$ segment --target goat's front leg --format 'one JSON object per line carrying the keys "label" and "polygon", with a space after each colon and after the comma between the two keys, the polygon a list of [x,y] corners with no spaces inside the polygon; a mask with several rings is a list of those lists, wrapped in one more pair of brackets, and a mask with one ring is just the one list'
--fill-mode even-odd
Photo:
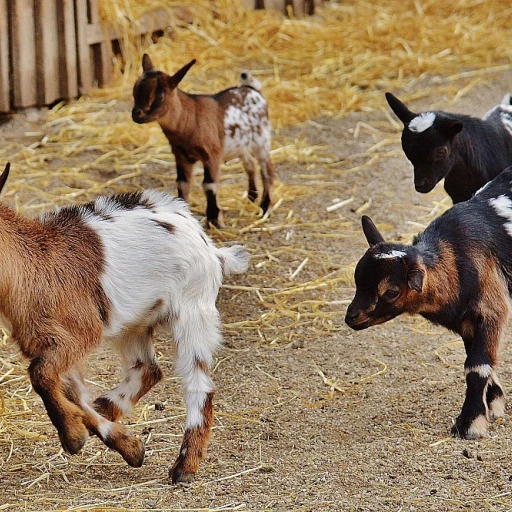
{"label": "goat's front leg", "polygon": [[206,198],[207,203],[206,214],[208,224],[218,228],[224,228],[223,216],[217,202],[217,198],[220,182],[220,169],[221,161],[220,156],[214,155],[216,156],[211,157],[203,162],[204,168],[204,173],[203,188]]}
{"label": "goat's front leg", "polygon": [[474,324],[475,333],[470,343],[465,340],[465,345],[468,352],[464,366],[466,375],[466,397],[460,414],[456,419],[451,433],[455,436],[467,439],[474,439],[487,436],[488,422],[497,414],[503,414],[504,404],[504,395],[500,383],[495,375],[493,367],[497,358],[497,353],[501,332],[501,322],[480,318]]}
{"label": "goat's front leg", "polygon": [[46,356],[37,357],[32,360],[28,370],[33,389],[39,394],[42,399],[48,414],[53,424],[57,429],[62,446],[67,453],[74,454],[78,453],[90,435],[84,421],[85,414],[79,406],[68,399],[64,391],[66,386],[61,379],[61,372],[67,370],[65,363],[65,357],[58,357],[57,352]]}
{"label": "goat's front leg", "polygon": [[177,171],[177,183],[178,197],[188,202],[192,177],[194,161],[189,159],[186,155],[177,150],[173,149],[175,156],[176,165]]}

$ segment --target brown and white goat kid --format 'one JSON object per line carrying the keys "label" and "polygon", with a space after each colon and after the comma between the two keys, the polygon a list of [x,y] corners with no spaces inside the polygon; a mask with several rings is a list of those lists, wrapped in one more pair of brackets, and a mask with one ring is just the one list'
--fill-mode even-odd
{"label": "brown and white goat kid", "polygon": [[169,142],[175,157],[177,172],[177,185],[179,197],[188,201],[193,165],[198,161],[202,162],[204,169],[203,189],[207,200],[206,218],[208,223],[223,228],[222,212],[216,203],[220,180],[220,167],[223,162],[235,158],[241,158],[249,179],[248,198],[254,202],[258,195],[256,183],[256,161],[260,167],[263,184],[261,207],[264,213],[271,207],[275,171],[270,159],[271,139],[271,125],[269,120],[267,102],[261,93],[250,85],[230,88],[211,95],[188,94],[177,87],[195,61],[193,60],[171,76],[155,69],[149,56],[145,54],[142,61],[143,75],[136,81],[133,92],[134,102],[132,117],[136,123],[158,122]]}
{"label": "brown and white goat kid", "polygon": [[[170,473],[173,483],[192,479],[205,452],[212,425],[214,385],[209,374],[215,349],[221,344],[220,321],[215,303],[223,274],[240,273],[247,269],[248,257],[244,247],[216,248],[183,201],[157,191],[146,191],[103,197],[84,205],[67,207],[33,220],[18,215],[4,204],[0,204],[0,311],[21,351],[30,360],[29,373],[34,390],[41,396],[51,421],[57,429],[63,448],[74,455],[81,449],[90,434],[95,434],[109,447],[119,452],[128,464],[137,467],[142,464],[145,450],[141,441],[127,434],[125,427],[115,422],[120,416],[128,414],[135,403],[163,377],[153,347],[154,332],[157,326],[164,325],[170,329],[177,345],[177,370],[182,378],[187,413],[185,433],[180,453]],[[81,367],[85,356],[100,345],[103,339],[111,343],[120,353],[125,376],[119,385],[93,402],[88,396]],[[0,180],[0,190],[7,177],[8,165]]]}
{"label": "brown and white goat kid", "polygon": [[505,403],[503,390],[495,371],[500,343],[510,314],[512,287],[512,167],[509,167],[485,186],[472,199],[457,204],[434,221],[409,245],[386,243],[369,217],[363,217],[363,230],[370,247],[358,263],[355,272],[356,294],[346,313],[346,323],[355,330],[364,329],[387,321],[403,313],[418,314],[459,334],[463,340],[466,352],[465,368],[467,388],[463,407],[452,429],[452,434],[468,439],[486,436],[488,423],[504,414]]}

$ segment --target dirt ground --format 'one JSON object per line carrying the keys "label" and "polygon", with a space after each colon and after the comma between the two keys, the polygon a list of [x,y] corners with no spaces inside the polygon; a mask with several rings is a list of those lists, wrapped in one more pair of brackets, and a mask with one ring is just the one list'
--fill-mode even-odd
{"label": "dirt ground", "polygon": [[[184,421],[184,406],[173,370],[174,348],[162,332],[157,347],[166,378],[141,401],[128,423],[132,432],[146,440],[147,456],[142,469],[128,468],[117,454],[106,449],[96,438],[91,438],[77,457],[61,453],[57,434],[24,375],[26,365],[10,340],[1,348],[0,375],[0,399],[11,399],[0,403],[0,510],[235,510],[304,511],[512,511],[512,431],[508,415],[490,428],[490,437],[479,441],[463,441],[450,438],[450,425],[462,404],[464,391],[463,348],[457,337],[420,319],[404,317],[362,332],[352,332],[343,322],[346,305],[353,295],[351,269],[366,248],[360,229],[361,206],[378,224],[387,238],[404,241],[449,203],[440,184],[428,196],[414,192],[411,166],[400,151],[399,134],[385,114],[388,109],[383,96],[382,113],[358,113],[342,119],[320,118],[277,134],[275,146],[299,139],[319,148],[318,155],[329,155],[329,164],[299,158],[278,164],[282,202],[267,224],[269,230],[243,229],[253,218],[240,223],[240,238],[254,255],[248,274],[227,280],[218,301],[225,328],[225,345],[217,355],[214,377],[217,386],[215,426],[207,459],[202,463],[195,482],[189,486],[171,486],[168,480],[168,470],[178,452]],[[481,116],[512,88],[510,72],[488,77],[453,106],[444,98],[430,98],[412,106],[418,110],[427,105]],[[293,283],[326,282],[300,296],[301,307],[283,314],[258,297],[255,288],[271,297],[308,256],[307,262]],[[88,371],[93,386],[112,386],[117,368],[115,356],[106,350],[94,356]],[[20,117],[5,124],[0,135],[24,142],[24,129],[39,121]],[[510,350],[504,349],[500,374],[506,391],[511,392],[512,378]],[[390,140],[375,159],[368,150],[386,138]],[[329,213],[325,207],[352,197],[353,201]],[[32,420],[24,437],[19,422]],[[232,242],[221,234],[212,234],[219,243]],[[175,177],[164,166],[151,169]],[[237,180],[245,187],[242,173]],[[314,193],[299,192],[310,187]]]}

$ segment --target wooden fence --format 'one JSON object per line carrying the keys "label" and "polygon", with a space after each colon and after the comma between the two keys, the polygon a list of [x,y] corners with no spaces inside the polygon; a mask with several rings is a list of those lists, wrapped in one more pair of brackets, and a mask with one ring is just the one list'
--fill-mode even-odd
{"label": "wooden fence", "polygon": [[[121,36],[114,31],[105,29],[100,22],[97,0],[0,0],[0,112],[9,112],[18,108],[49,105],[61,99],[73,98],[88,92],[93,86],[107,83],[112,73],[113,62],[112,42]],[[169,13],[162,9],[150,13],[138,21],[137,31],[142,34],[165,29],[170,23]]]}
{"label": "wooden fence", "polygon": [[[6,113],[20,108],[50,105],[62,99],[70,99],[86,93],[95,85],[101,86],[108,82],[112,73],[113,61],[112,42],[121,39],[121,35],[101,25],[98,8],[98,0],[0,0],[0,112]],[[324,0],[242,0],[248,8],[276,8],[285,12],[292,8],[293,15],[300,16],[313,12],[315,5],[319,5]],[[172,23],[168,10],[158,9],[147,14],[137,22],[135,33],[146,34],[164,30]]]}

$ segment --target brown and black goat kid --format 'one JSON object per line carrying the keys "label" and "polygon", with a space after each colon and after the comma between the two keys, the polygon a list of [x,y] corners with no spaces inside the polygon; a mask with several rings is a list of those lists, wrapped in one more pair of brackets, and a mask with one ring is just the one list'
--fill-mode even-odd
{"label": "brown and black goat kid", "polygon": [[438,111],[428,111],[417,114],[411,111],[400,100],[390,93],[386,93],[386,98],[392,110],[403,123],[402,142],[403,151],[414,167],[414,188],[421,193],[428,193],[444,178],[444,187],[454,204],[471,198],[476,191],[512,164],[512,106],[508,95],[503,98],[502,103],[494,107],[481,118]]}
{"label": "brown and black goat kid", "polygon": [[408,245],[385,242],[370,218],[363,216],[363,230],[370,247],[358,263],[355,270],[356,294],[347,311],[345,321],[352,329],[359,330],[383,323],[403,313],[419,314],[434,323],[450,329],[462,337],[466,352],[465,369],[467,388],[465,401],[452,429],[453,435],[468,439],[486,436],[488,423],[504,414],[505,404],[504,393],[496,373],[498,353],[511,308],[512,280],[512,166],[479,191],[472,199],[454,206],[434,221]]}
{"label": "brown and black goat kid", "polygon": [[[34,390],[41,396],[51,421],[57,429],[63,448],[71,454],[78,453],[91,433],[98,436],[108,447],[119,452],[130,466],[141,466],[145,450],[142,442],[129,434],[116,420],[130,412],[132,408],[162,377],[154,347],[155,328],[162,326],[170,329],[177,346],[177,370],[182,378],[186,409],[186,428],[179,456],[170,472],[173,482],[191,481],[204,455],[213,420],[214,385],[210,375],[214,351],[221,344],[220,319],[215,303],[223,274],[244,272],[249,256],[241,246],[216,248],[183,201],[153,189],[139,192],[97,198],[94,202],[78,206],[66,207],[37,219],[24,218],[0,202],[0,315],[26,358],[30,360],[29,373]],[[119,352],[118,363],[124,368],[125,378],[114,388],[93,401],[89,396],[81,366],[87,354],[99,347],[104,339]],[[0,179],[0,190],[7,177],[8,166]]]}
{"label": "brown and black goat kid", "polygon": [[222,212],[217,202],[220,179],[220,167],[223,162],[235,158],[241,158],[249,179],[248,196],[251,201],[255,201],[258,195],[256,180],[256,161],[260,168],[263,185],[261,207],[264,213],[271,207],[275,171],[270,158],[271,140],[271,128],[266,100],[259,90],[249,85],[234,87],[209,95],[190,94],[178,89],[179,84],[195,61],[193,60],[171,76],[155,69],[149,56],[145,54],[142,62],[143,74],[135,83],[133,94],[135,104],[132,111],[132,118],[137,123],[158,122],[169,142],[175,157],[177,172],[177,186],[179,197],[188,201],[193,165],[200,160],[204,168],[203,188],[207,202],[206,215],[208,224],[223,228]]}

